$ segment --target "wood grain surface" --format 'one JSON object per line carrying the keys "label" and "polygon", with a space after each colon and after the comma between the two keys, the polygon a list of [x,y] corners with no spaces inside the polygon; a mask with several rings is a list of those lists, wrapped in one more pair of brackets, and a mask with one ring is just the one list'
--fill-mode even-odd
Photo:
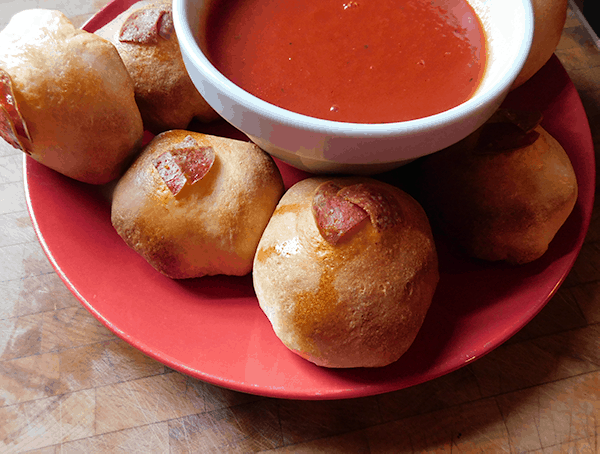
{"label": "wood grain surface", "polygon": [[[67,289],[53,269],[36,238],[26,208],[22,172],[22,154],[0,140],[0,452],[69,453],[186,453],[193,452],[398,453],[429,452],[600,453],[600,210],[596,209],[582,251],[565,283],[538,316],[510,340],[485,357],[441,378],[404,390],[366,398],[331,401],[299,401],[253,396],[213,386],[165,367],[125,343],[96,321]],[[600,51],[575,8],[570,8],[563,36],[556,53],[578,89],[589,118],[596,151],[600,143]],[[18,10],[37,7],[63,10],[79,27],[108,1],[104,0],[0,0],[0,30]]]}

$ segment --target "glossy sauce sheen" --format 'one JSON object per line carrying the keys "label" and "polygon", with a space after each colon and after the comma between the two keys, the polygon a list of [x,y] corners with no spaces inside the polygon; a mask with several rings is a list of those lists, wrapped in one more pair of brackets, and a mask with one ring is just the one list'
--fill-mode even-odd
{"label": "glossy sauce sheen", "polygon": [[212,63],[234,83],[258,97],[283,108],[314,117],[339,121],[369,123],[404,121],[438,113],[458,105],[472,96],[479,84],[485,68],[485,37],[479,20],[468,3],[464,0],[215,0],[207,19],[207,54]]}

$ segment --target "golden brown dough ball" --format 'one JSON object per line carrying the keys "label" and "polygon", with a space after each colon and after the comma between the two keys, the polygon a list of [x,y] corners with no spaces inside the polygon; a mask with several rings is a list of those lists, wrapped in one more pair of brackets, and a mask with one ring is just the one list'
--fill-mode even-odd
{"label": "golden brown dough ball", "polygon": [[534,36],[530,52],[524,66],[513,84],[512,90],[523,84],[545,65],[555,51],[560,40],[563,28],[565,24],[568,4],[568,0],[532,0],[532,4],[534,13]]}
{"label": "golden brown dough ball", "polygon": [[418,199],[422,202],[434,225],[472,257],[492,261],[505,261],[515,264],[528,263],[542,256],[557,232],[569,216],[576,202],[578,191],[576,177],[568,156],[559,143],[539,125],[528,131],[521,130],[511,123],[488,123],[474,135],[451,147],[427,157],[418,163],[422,172],[419,182],[420,187]]}
{"label": "golden brown dough ball", "polygon": [[41,9],[21,11],[13,17],[5,29],[0,32],[0,136],[41,163],[67,176],[87,183],[102,184],[117,178],[125,169],[141,143],[143,128],[139,110],[135,102],[132,81],[115,48],[111,43],[91,33],[78,29],[60,12]]}
{"label": "golden brown dough ball", "polygon": [[314,177],[298,182],[286,192],[277,207],[260,241],[254,262],[253,281],[260,306],[270,321],[277,336],[289,349],[317,365],[334,368],[377,367],[388,365],[402,356],[414,341],[429,308],[439,279],[437,255],[428,220],[421,206],[406,193],[391,185],[365,177],[337,178]]}
{"label": "golden brown dough ball", "polygon": [[272,158],[252,143],[228,139],[182,130],[171,130],[156,136],[118,182],[113,193],[111,216],[113,226],[126,243],[143,257],[158,271],[171,278],[190,278],[216,274],[245,275],[251,271],[253,258],[261,235],[284,189],[281,176]]}
{"label": "golden brown dough ball", "polygon": [[185,129],[194,118],[204,122],[209,122],[219,118],[218,114],[205,101],[193,84],[185,68],[173,24],[171,0],[145,1],[136,3],[108,24],[96,31],[96,34],[110,40],[117,49],[135,84],[135,95],[144,123],[145,128],[156,134],[171,129]]}

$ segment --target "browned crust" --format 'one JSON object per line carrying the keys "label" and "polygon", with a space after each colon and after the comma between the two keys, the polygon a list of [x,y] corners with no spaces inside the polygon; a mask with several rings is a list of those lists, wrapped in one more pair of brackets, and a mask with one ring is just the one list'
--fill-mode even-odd
{"label": "browned crust", "polygon": [[570,161],[564,149],[546,130],[539,126],[535,129],[541,135],[531,146],[494,153],[479,153],[464,146],[464,142],[422,160],[423,177],[421,181],[420,199],[434,223],[470,255],[476,258],[493,261],[503,260],[515,264],[531,262],[544,254],[556,233],[569,216],[576,202],[578,191],[576,177]]}
{"label": "browned crust", "polygon": [[135,96],[146,128],[156,134],[171,129],[185,129],[193,118],[206,122],[219,118],[218,114],[208,105],[193,84],[186,70],[181,54],[176,33],[172,33],[169,39],[159,37],[154,44],[139,44],[119,41],[119,32],[123,23],[132,13],[158,5],[170,7],[171,1],[167,1],[141,2],[135,4],[108,24],[96,31],[97,35],[104,37],[113,43],[117,49],[135,84]]}
{"label": "browned crust", "polygon": [[[423,321],[439,279],[436,250],[427,219],[422,209],[410,196],[396,188],[369,178],[312,178],[298,183],[288,190],[280,202],[264,233],[258,248],[253,271],[255,289],[262,309],[270,320],[276,333],[286,346],[316,364],[328,367],[378,367],[396,361],[411,345]],[[376,185],[396,199],[401,209],[400,222],[393,228],[377,231],[369,222],[349,240],[333,246],[321,237],[311,211],[312,196],[318,185],[330,179],[342,186],[363,182]]]}
{"label": "browned crust", "polygon": [[32,157],[47,166],[69,177],[89,183],[105,183],[118,177],[129,163],[129,158],[137,151],[143,132],[141,117],[134,99],[132,81],[114,46],[102,38],[74,27],[61,12],[37,9],[24,11],[14,16],[9,24],[0,34],[0,67],[10,74],[20,112],[27,125],[32,143],[27,147]]}
{"label": "browned crust", "polygon": [[534,36],[530,52],[526,61],[520,73],[510,89],[514,89],[525,83],[528,80],[548,61],[556,49],[561,37],[567,14],[568,0],[532,0],[532,4],[534,12]]}
{"label": "browned crust", "polygon": [[[117,184],[113,196],[111,217],[113,225],[124,241],[160,272],[172,278],[188,278],[217,274],[244,275],[250,272],[258,241],[283,191],[283,182],[274,161],[254,144],[182,130],[172,130],[156,136]],[[174,197],[151,162],[170,147],[182,141],[190,134],[200,145],[214,147],[216,157],[213,166],[205,177]]]}

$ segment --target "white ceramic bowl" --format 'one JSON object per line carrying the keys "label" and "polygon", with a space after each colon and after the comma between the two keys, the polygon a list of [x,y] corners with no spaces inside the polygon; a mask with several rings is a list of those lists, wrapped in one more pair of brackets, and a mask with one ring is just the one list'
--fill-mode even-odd
{"label": "white ceramic bowl", "polygon": [[458,142],[481,126],[500,106],[528,56],[532,41],[534,20],[530,0],[468,0],[481,20],[487,38],[487,63],[483,80],[473,97],[459,106],[438,114],[410,121],[380,124],[345,123],[318,119],[286,110],[259,99],[232,83],[213,66],[202,51],[202,26],[206,20],[206,9],[211,0],[173,0],[174,23],[186,67],[192,80],[205,99],[220,115],[268,153],[296,167],[316,173],[337,173],[370,174],[389,170]]}

